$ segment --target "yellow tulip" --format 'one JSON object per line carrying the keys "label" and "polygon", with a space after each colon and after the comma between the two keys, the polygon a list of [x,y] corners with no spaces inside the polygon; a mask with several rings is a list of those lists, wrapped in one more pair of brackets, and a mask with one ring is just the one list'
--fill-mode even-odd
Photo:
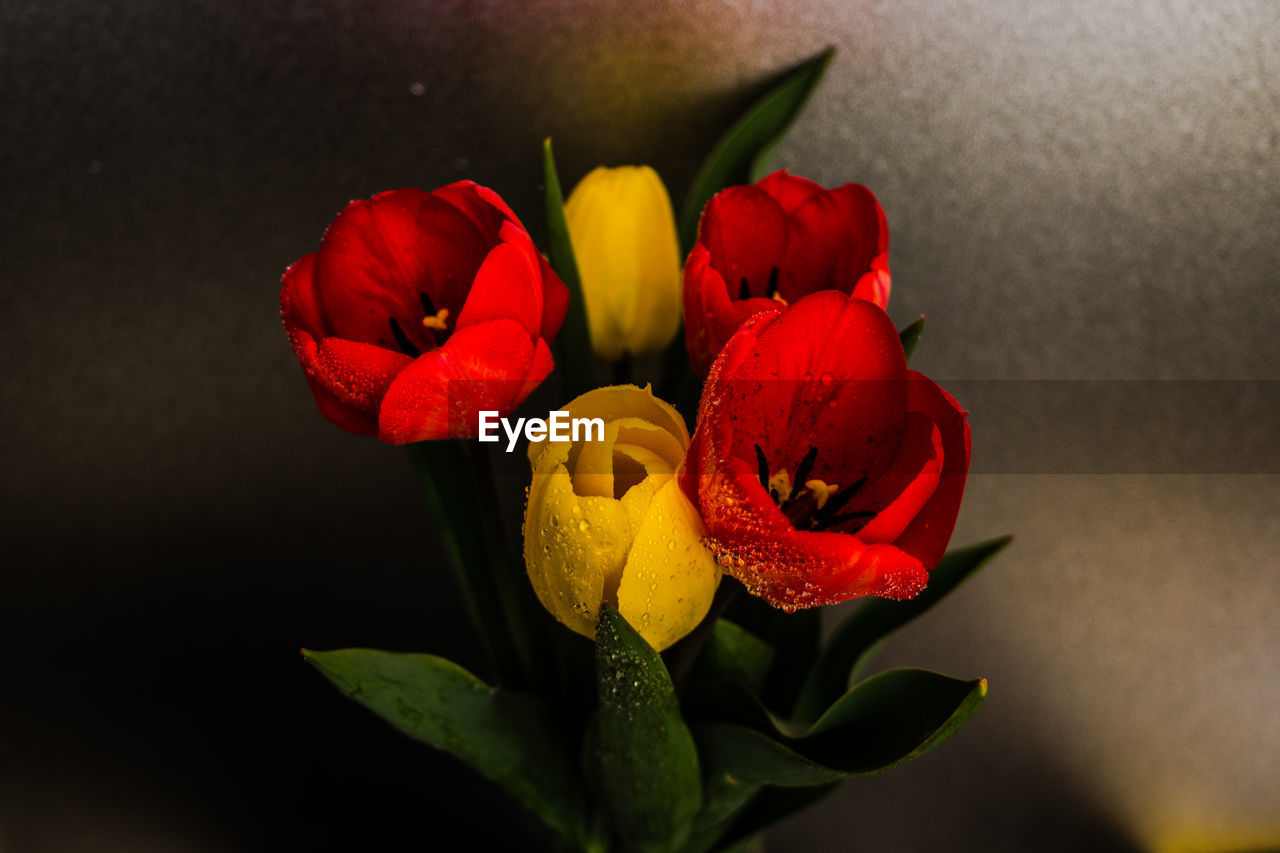
{"label": "yellow tulip", "polygon": [[539,600],[557,619],[579,634],[594,638],[601,603],[611,604],[656,649],[661,651],[692,630],[706,616],[721,575],[716,559],[701,541],[706,532],[699,515],[679,487],[675,475],[690,440],[681,414],[644,388],[626,384],[591,390],[564,406],[572,418],[598,418],[603,422],[602,441],[597,430],[583,432],[576,441],[534,441],[528,451],[533,473],[524,522],[524,555],[529,576]]}
{"label": "yellow tulip", "polygon": [[667,191],[657,173],[648,166],[625,166],[614,168],[599,167],[584,177],[571,193],[564,210],[580,276],[592,349],[601,357],[614,361],[626,355],[643,356],[659,352],[669,344],[680,327],[682,268],[673,210]]}

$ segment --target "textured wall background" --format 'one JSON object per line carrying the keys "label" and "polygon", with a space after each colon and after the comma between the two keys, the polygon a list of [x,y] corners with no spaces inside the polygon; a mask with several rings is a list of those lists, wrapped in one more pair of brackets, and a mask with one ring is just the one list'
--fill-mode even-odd
{"label": "textured wall background", "polygon": [[[347,200],[402,185],[434,186],[466,176],[492,186],[537,224],[537,143],[553,134],[568,183],[597,163],[652,162],[678,197],[718,132],[772,73],[834,42],[841,52],[781,154],[780,163],[824,183],[865,182],[878,194],[891,224],[895,321],[930,315],[915,366],[959,388],[974,414],[975,468],[956,542],[1015,532],[1019,540],[986,573],[892,643],[883,661],[989,678],[992,694],[978,719],[943,749],[886,776],[862,781],[772,836],[774,850],[888,849],[1251,849],[1280,845],[1280,587],[1280,463],[1276,455],[1280,345],[1280,9],[1272,2],[726,2],[714,3],[314,2],[7,2],[0,7],[1,338],[0,637],[6,660],[0,715],[0,851],[380,849],[405,836],[429,843],[437,821],[465,820],[479,843],[508,841],[521,818],[443,756],[409,746],[336,696],[295,658],[298,645],[425,649],[475,663],[400,453],[337,432],[317,417],[274,314],[281,270],[317,245],[324,226]],[[1125,380],[1127,384],[1060,383],[1045,406],[1043,380]]]}

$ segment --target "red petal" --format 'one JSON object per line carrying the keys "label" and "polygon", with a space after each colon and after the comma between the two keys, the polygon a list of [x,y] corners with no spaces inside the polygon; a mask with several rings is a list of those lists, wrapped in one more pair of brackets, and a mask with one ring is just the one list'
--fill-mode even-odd
{"label": "red petal", "polygon": [[886,311],[891,293],[891,279],[888,269],[888,257],[887,252],[879,255],[872,262],[872,271],[867,273],[860,278],[852,293],[854,297],[871,302]]}
{"label": "red petal", "polygon": [[849,511],[866,506],[878,509],[877,514],[857,531],[858,538],[867,543],[893,543],[936,491],[943,463],[943,447],[940,433],[930,418],[920,413],[912,413],[907,419],[902,441],[890,471],[865,487],[848,506]]}
{"label": "red petal", "polygon": [[481,234],[496,235],[505,219],[523,227],[514,213],[496,193],[471,181],[459,181],[434,190],[431,195],[447,202],[469,218]]}
{"label": "red petal", "polygon": [[800,300],[758,330],[758,339],[750,355],[715,392],[725,398],[724,407],[733,411],[736,418],[731,456],[754,460],[755,444],[762,446],[772,472],[784,467],[792,472],[810,447],[820,448],[813,475],[831,482],[849,484],[864,476],[874,480],[890,468],[899,445],[907,409],[906,366],[896,331],[885,313],[872,305],[834,291],[821,291]]}
{"label": "red petal", "polygon": [[542,277],[540,259],[528,235],[518,226],[509,222],[503,224],[500,234],[501,242],[490,251],[480,266],[455,326],[455,334],[465,327],[498,319],[508,319],[523,325],[529,338],[540,335],[543,314],[542,295]]}
{"label": "red petal", "polygon": [[916,558],[891,545],[867,545],[854,536],[827,532],[799,532],[794,530],[784,535],[727,541],[709,537],[708,543],[726,572],[741,581],[751,593],[783,608],[802,608],[833,604],[856,597],[872,595],[901,599],[914,597],[927,583],[928,574]]}
{"label": "red petal", "polygon": [[686,344],[694,371],[700,375],[705,375],[716,356],[730,338],[747,319],[760,313],[777,314],[784,306],[776,300],[761,298],[731,301],[722,275],[709,265],[709,252],[702,245],[696,245],[690,254],[685,270],[683,297]]}
{"label": "red petal", "polygon": [[327,331],[315,289],[315,268],[316,252],[305,256],[287,269],[283,276],[280,307],[282,319],[291,340],[298,331],[303,331],[313,337],[325,336]]}
{"label": "red petal", "polygon": [[524,399],[544,381],[554,368],[554,361],[550,348],[544,339],[540,338],[534,341],[534,350],[523,381],[517,389],[511,405],[512,409],[516,408]]}
{"label": "red petal", "polygon": [[435,345],[433,336],[412,320],[423,316],[420,294],[428,293],[436,308],[447,308],[456,316],[477,269],[497,238],[496,233],[483,233],[475,222],[448,201],[410,188],[380,194],[367,201],[355,201],[338,215],[324,237],[316,266],[317,291],[325,314],[336,336],[395,349],[397,345],[388,321],[396,316],[409,339],[423,351]]}
{"label": "red petal", "polygon": [[952,535],[962,499],[971,455],[971,436],[965,412],[956,400],[942,388],[918,372],[909,371],[909,407],[914,411],[923,413],[932,419],[941,435],[944,462],[940,480],[931,498],[896,541],[897,546],[919,558],[926,567],[933,569],[941,558]]}
{"label": "red petal", "polygon": [[779,170],[759,181],[754,185],[776,200],[788,215],[813,195],[827,192],[822,186],[808,179],[791,175],[785,170]]}
{"label": "red petal", "polygon": [[539,333],[542,338],[549,341],[554,339],[561,327],[566,314],[569,300],[568,289],[543,257],[539,255],[539,263],[542,280],[543,313]]}
{"label": "red petal", "polygon": [[494,410],[507,415],[522,401],[533,376],[545,366],[549,370],[549,353],[543,354],[523,325],[505,318],[457,328],[442,348],[422,355],[400,373],[384,396],[379,416],[379,434],[384,442],[396,444],[453,437],[471,437],[476,434],[478,411]]}
{"label": "red petal", "polygon": [[308,383],[318,408],[322,415],[334,425],[346,431],[361,435],[376,435],[378,431],[377,419],[374,413],[353,408],[341,402],[331,394],[318,382],[308,376]]}
{"label": "red petal", "polygon": [[372,345],[335,338],[324,338],[317,343],[314,358],[314,376],[335,398],[347,405],[370,412],[376,412],[386,391],[399,373],[412,363],[413,359],[401,353]]}
{"label": "red petal", "polygon": [[831,191],[812,194],[791,212],[789,239],[780,280],[780,292],[789,302],[819,288],[835,288],[849,295],[860,280],[871,268],[875,258],[888,250],[888,232],[883,212],[873,194],[861,185],[847,184]]}
{"label": "red petal", "polygon": [[743,277],[749,282],[754,293],[763,295],[772,267],[781,266],[787,244],[788,225],[786,216],[781,206],[765,192],[752,186],[737,186],[723,190],[708,202],[701,219],[698,242],[710,251],[710,264],[731,288],[730,293],[736,297]]}

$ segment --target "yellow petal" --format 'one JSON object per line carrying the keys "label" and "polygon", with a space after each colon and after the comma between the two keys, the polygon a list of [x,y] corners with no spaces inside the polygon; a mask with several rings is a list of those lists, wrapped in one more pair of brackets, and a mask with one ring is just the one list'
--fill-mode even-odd
{"label": "yellow petal", "polygon": [[659,176],[648,166],[600,167],[588,174],[574,189],[565,205],[566,218],[582,283],[590,337],[595,353],[613,361],[627,354],[640,356],[658,353],[672,340],[679,326],[682,277],[679,247],[671,201]]}
{"label": "yellow petal", "polygon": [[621,502],[611,498],[583,497],[575,494],[568,470],[554,458],[554,453],[544,453],[539,458],[549,466],[533,473],[524,528],[524,556],[531,583],[540,601],[556,618],[578,633],[593,638],[600,604],[604,601],[615,602],[617,588],[633,536],[631,526]]}
{"label": "yellow petal", "polygon": [[670,478],[655,494],[629,553],[618,592],[618,605],[621,615],[657,650],[661,651],[691,631],[708,613],[721,573],[715,559],[701,542],[705,529],[697,512],[680,489],[676,478]]}
{"label": "yellow petal", "polygon": [[[675,438],[681,455],[689,443],[690,437],[682,416],[673,406],[652,394],[651,386],[617,385],[597,388],[583,394],[561,407],[573,418],[600,418],[607,424],[613,421],[633,418],[639,422],[669,433]],[[538,455],[549,446],[558,444],[564,447],[571,446],[566,442],[551,442],[546,439],[529,442],[528,457],[536,465]],[[580,447],[594,442],[579,442]],[[662,451],[665,457],[670,453],[670,449]]]}

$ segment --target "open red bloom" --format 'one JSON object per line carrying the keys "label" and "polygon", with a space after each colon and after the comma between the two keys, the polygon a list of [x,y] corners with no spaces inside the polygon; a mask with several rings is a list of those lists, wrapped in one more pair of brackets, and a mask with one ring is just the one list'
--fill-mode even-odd
{"label": "open red bloom", "polygon": [[959,509],[970,456],[970,436],[965,413],[952,397],[925,376],[907,369],[900,341],[887,315],[874,304],[833,291],[823,291],[803,297],[781,313],[754,316],[732,337],[711,368],[701,402],[697,427],[680,474],[681,487],[700,510],[708,531],[707,542],[726,570],[752,593],[786,609],[829,604],[864,595],[909,599],[923,589],[949,541]]}
{"label": "open red bloom", "polygon": [[765,311],[776,313],[781,307],[817,290],[832,289],[887,307],[890,290],[888,263],[888,228],[883,210],[868,188],[850,183],[828,191],[808,179],[790,176],[785,170],[773,173],[752,186],[731,186],[710,199],[702,214],[698,240],[686,261],[683,296],[686,344],[695,371],[703,376],[724,344],[747,318]]}
{"label": "open red bloom", "polygon": [[470,182],[458,182],[428,193],[414,188],[391,191],[348,205],[329,226],[319,250],[302,258],[284,273],[281,303],[283,322],[322,414],[337,426],[355,433],[374,434],[391,444],[475,435],[478,410],[512,411],[549,373],[554,365],[548,344],[561,326],[568,300],[567,290],[537,251],[517,217],[494,192]]}

